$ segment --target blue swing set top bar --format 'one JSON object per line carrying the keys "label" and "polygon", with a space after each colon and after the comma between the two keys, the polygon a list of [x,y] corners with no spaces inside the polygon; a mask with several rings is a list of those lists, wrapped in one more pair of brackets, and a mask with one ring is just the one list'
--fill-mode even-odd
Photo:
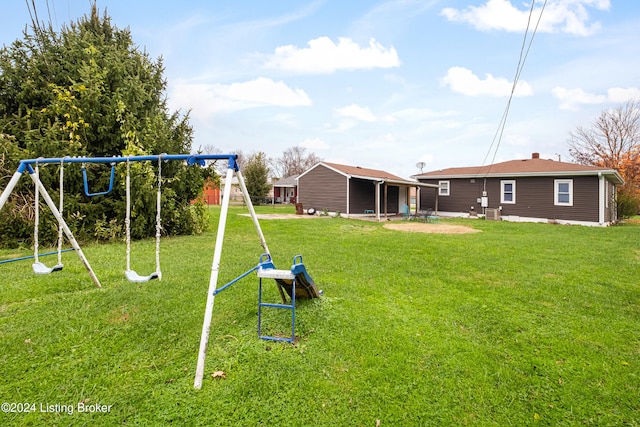
{"label": "blue swing set top bar", "polygon": [[26,171],[33,175],[34,171],[31,166],[37,164],[84,163],[121,163],[129,161],[133,162],[138,161],[157,161],[161,160],[166,161],[185,161],[190,165],[196,164],[204,167],[206,160],[229,160],[229,167],[237,171],[238,167],[236,154],[162,154],[158,155],[123,156],[105,157],[74,157],[29,159],[21,160],[18,171],[22,173]]}

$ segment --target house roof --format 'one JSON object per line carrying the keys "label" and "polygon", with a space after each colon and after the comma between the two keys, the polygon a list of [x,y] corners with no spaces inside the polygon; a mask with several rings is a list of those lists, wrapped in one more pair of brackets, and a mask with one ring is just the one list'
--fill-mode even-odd
{"label": "house roof", "polygon": [[597,175],[601,174],[611,181],[617,184],[622,184],[624,181],[618,172],[614,169],[570,163],[538,158],[529,158],[531,159],[513,160],[484,166],[462,167],[450,168],[432,171],[413,176],[417,179],[468,178],[501,177],[551,176],[582,176]]}
{"label": "house roof", "polygon": [[436,185],[420,183],[412,180],[408,180],[385,171],[381,170],[339,164],[327,162],[319,162],[311,168],[300,175],[300,177],[317,167],[322,165],[339,173],[350,178],[356,178],[374,181],[382,181],[393,184],[411,186],[433,187],[437,187]]}
{"label": "house roof", "polygon": [[406,181],[405,179],[382,170],[371,169],[358,166],[352,166],[333,163],[325,162],[321,162],[321,164],[350,176],[363,178],[367,179],[384,180],[388,179]]}
{"label": "house roof", "polygon": [[295,174],[297,175],[292,175],[288,177],[284,178],[278,180],[273,182],[272,185],[275,187],[296,187],[297,185],[297,179],[299,175]]}

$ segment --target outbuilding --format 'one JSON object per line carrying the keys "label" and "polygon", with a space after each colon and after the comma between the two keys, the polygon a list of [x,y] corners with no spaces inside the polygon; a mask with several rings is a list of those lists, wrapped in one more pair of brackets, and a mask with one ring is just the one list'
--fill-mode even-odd
{"label": "outbuilding", "polygon": [[349,216],[374,215],[378,220],[384,217],[406,213],[411,205],[411,199],[412,189],[416,189],[417,198],[419,199],[420,189],[429,189],[437,199],[438,184],[421,183],[413,180],[408,180],[382,170],[373,169],[326,162],[320,162],[315,165],[300,175],[297,180],[298,188],[298,202],[302,203],[305,209],[312,208],[320,213],[324,211]]}

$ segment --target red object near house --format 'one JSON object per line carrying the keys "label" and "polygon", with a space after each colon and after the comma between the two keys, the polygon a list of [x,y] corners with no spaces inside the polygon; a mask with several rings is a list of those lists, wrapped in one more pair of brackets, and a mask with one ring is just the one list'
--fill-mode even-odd
{"label": "red object near house", "polygon": [[220,205],[221,193],[220,188],[214,182],[208,181],[205,184],[203,192],[203,200],[205,204],[210,205]]}

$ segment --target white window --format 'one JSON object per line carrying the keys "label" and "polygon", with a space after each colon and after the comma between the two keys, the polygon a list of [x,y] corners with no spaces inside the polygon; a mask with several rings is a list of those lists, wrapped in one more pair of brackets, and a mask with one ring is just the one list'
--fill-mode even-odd
{"label": "white window", "polygon": [[437,193],[441,196],[449,196],[450,194],[450,181],[439,181],[439,193]]}
{"label": "white window", "polygon": [[573,206],[573,180],[563,180],[554,180],[554,204],[560,206]]}
{"label": "white window", "polygon": [[516,204],[516,180],[501,180],[501,203],[508,204]]}

